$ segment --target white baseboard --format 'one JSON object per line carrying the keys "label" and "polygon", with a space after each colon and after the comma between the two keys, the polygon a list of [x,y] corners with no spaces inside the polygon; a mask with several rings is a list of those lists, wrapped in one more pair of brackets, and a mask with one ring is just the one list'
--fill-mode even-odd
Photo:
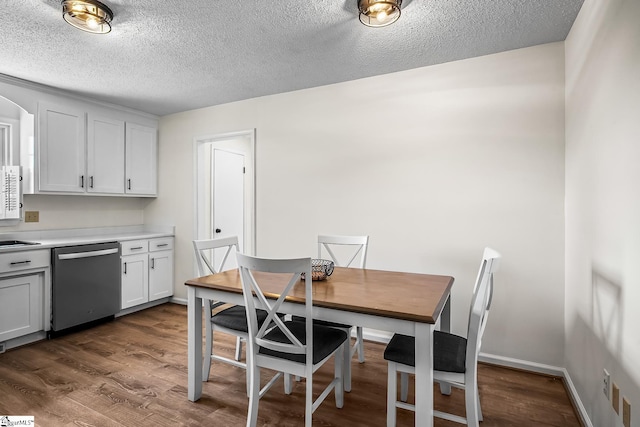
{"label": "white baseboard", "polygon": [[39,331],[34,333],[15,338],[2,342],[5,346],[1,346],[2,350],[1,353],[7,350],[29,344],[46,339],[46,331]]}
{"label": "white baseboard", "polygon": [[533,372],[555,376],[564,377],[566,372],[564,368],[517,359],[480,352],[478,359],[479,361],[500,366],[509,367]]}
{"label": "white baseboard", "polygon": [[593,425],[582,402],[567,370],[563,368],[564,373],[564,377],[569,394],[570,397],[577,410],[581,420],[585,427],[593,427]]}
{"label": "white baseboard", "polygon": [[171,303],[174,303],[182,305],[187,305],[187,300],[183,298],[180,298],[172,297],[170,300]]}
{"label": "white baseboard", "polygon": [[478,360],[479,361],[496,365],[514,368],[544,374],[562,377],[565,382],[569,397],[577,411],[582,424],[586,427],[593,427],[592,423],[567,370],[563,367],[559,367],[500,356],[480,352]]}
{"label": "white baseboard", "polygon": [[[363,331],[363,339],[366,340],[385,344],[389,344],[388,343],[393,335],[393,333],[388,332],[374,329],[364,328]],[[356,331],[355,328],[352,331],[352,336],[355,336]]]}
{"label": "white baseboard", "polygon": [[129,314],[159,305],[172,301],[169,297],[164,298],[134,306],[120,311],[120,312],[115,314],[116,318]]}

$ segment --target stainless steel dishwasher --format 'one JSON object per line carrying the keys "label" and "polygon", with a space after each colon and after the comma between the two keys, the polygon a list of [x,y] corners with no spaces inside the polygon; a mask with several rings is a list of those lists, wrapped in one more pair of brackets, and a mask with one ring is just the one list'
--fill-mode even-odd
{"label": "stainless steel dishwasher", "polygon": [[120,246],[118,242],[110,242],[86,245],[52,248],[52,334],[66,329],[111,317],[120,311],[121,297]]}

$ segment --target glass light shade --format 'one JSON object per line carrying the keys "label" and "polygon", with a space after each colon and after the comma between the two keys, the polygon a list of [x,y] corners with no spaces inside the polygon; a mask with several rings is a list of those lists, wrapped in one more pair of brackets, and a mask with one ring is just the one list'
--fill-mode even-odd
{"label": "glass light shade", "polygon": [[359,16],[360,21],[365,25],[372,27],[383,27],[391,24],[398,20],[401,14],[401,6],[402,0],[358,0]]}
{"label": "glass light shade", "polygon": [[104,34],[111,31],[111,23],[113,16],[111,9],[102,3],[96,0],[64,0],[61,2],[63,9],[63,17],[66,22],[77,28],[91,33]]}

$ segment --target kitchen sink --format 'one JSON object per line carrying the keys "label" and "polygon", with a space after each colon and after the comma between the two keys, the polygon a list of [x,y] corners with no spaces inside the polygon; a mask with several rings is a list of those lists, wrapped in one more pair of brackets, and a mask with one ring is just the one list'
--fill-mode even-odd
{"label": "kitchen sink", "polygon": [[22,246],[33,245],[37,245],[41,243],[35,242],[24,241],[18,240],[3,240],[1,241],[0,242],[0,248],[11,247]]}

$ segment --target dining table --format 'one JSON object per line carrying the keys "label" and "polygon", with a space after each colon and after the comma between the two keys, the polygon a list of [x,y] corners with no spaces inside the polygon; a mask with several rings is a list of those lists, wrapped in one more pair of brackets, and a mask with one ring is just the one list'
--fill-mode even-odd
{"label": "dining table", "polygon": [[[437,326],[439,330],[450,331],[450,295],[454,280],[452,276],[368,269],[336,267],[327,279],[313,282],[313,318],[407,335],[415,336],[415,426],[433,427],[433,333]],[[188,306],[188,400],[197,401],[202,396],[202,374],[203,300],[215,300],[233,304],[244,305],[240,274],[237,268],[186,281]],[[287,297],[281,308],[284,313],[303,316],[305,297],[304,281],[300,281]],[[278,289],[265,289],[265,295],[269,298],[278,299]]]}

